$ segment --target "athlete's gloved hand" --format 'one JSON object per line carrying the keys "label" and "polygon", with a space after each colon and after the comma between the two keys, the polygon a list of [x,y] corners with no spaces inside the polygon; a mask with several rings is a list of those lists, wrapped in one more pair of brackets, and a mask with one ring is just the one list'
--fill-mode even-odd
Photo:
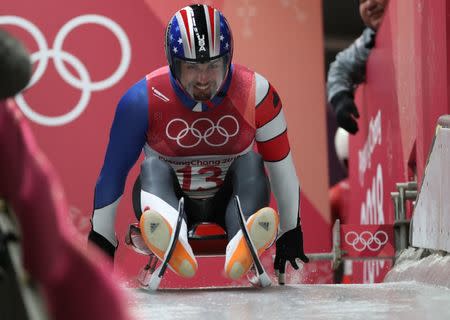
{"label": "athlete's gloved hand", "polygon": [[275,272],[279,277],[279,284],[284,284],[284,278],[286,262],[289,261],[294,269],[298,270],[299,268],[296,261],[297,258],[301,260],[305,263],[309,262],[309,258],[305,255],[303,247],[303,234],[299,223],[297,227],[283,234],[276,242],[276,254],[274,262],[274,266]]}
{"label": "athlete's gloved hand", "polygon": [[339,126],[347,131],[352,134],[356,134],[358,130],[358,125],[356,119],[360,118],[359,117],[359,113],[355,104],[353,96],[351,93],[345,91],[341,91],[334,96],[330,101],[335,111],[337,122]]}

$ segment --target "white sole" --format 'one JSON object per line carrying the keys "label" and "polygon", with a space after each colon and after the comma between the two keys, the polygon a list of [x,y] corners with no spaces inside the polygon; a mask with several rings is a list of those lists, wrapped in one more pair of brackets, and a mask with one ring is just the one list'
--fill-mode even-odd
{"label": "white sole", "polygon": [[258,214],[249,230],[249,235],[256,249],[259,250],[272,242],[276,234],[275,234],[278,226],[276,224],[277,219],[271,210],[266,210]]}
{"label": "white sole", "polygon": [[[141,223],[141,232],[148,247],[161,261],[163,261],[169,246],[173,230],[169,225],[169,222],[159,213],[153,210],[144,211],[141,221],[144,220],[144,223]],[[192,252],[190,245],[185,243],[182,238],[179,237],[173,255],[170,260],[169,264],[169,268],[181,276],[189,278],[194,276],[198,267],[195,257]],[[181,249],[185,258],[181,258],[177,254],[177,250],[179,254]]]}
{"label": "white sole", "polygon": [[167,224],[167,221],[158,213],[154,211],[150,210],[151,211],[146,211],[142,214],[146,214],[144,226],[141,226],[141,230],[145,235],[146,239],[155,247],[162,251],[162,252],[166,252],[167,248],[168,248],[172,232]]}
{"label": "white sole", "polygon": [[[278,227],[278,221],[276,212],[270,208],[264,208],[254,214],[257,215],[248,220],[246,224],[250,237],[254,245],[258,255],[262,254],[263,250],[269,247],[270,244],[274,241]],[[242,230],[240,230],[230,242],[227,247],[227,251],[225,265],[225,271],[227,274],[228,265],[230,261],[234,260],[233,264],[229,270],[228,276],[233,279],[237,279],[247,272],[251,265],[247,266],[249,259],[252,261],[252,257],[246,257],[243,259],[237,258],[233,258],[234,255],[239,254],[236,251],[240,245],[242,249],[242,242],[246,240],[243,237]],[[243,260],[248,262],[243,264]]]}

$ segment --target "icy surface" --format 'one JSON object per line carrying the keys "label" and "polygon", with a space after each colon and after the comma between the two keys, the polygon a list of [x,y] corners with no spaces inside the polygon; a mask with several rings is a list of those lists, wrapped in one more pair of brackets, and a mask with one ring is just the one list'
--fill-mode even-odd
{"label": "icy surface", "polygon": [[251,288],[197,289],[177,291],[160,291],[153,293],[137,289],[130,289],[133,302],[133,313],[137,319],[184,319],[207,320],[237,319],[241,320],[252,319],[283,319],[326,319],[339,320],[362,319],[366,320],[379,319],[406,319],[410,320],[421,319],[450,319],[450,290],[446,288],[429,286],[413,282],[403,282],[366,285],[289,285],[282,287],[278,286],[260,290]]}

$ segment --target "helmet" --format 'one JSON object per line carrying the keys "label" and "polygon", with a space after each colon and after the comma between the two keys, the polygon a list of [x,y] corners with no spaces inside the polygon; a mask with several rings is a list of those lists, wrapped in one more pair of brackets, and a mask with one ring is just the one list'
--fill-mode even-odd
{"label": "helmet", "polygon": [[176,12],[170,20],[166,29],[165,44],[165,49],[166,55],[170,69],[175,79],[180,80],[180,65],[181,61],[193,63],[204,63],[221,58],[224,60],[225,78],[230,66],[233,50],[233,42],[231,30],[227,21],[221,12],[210,6],[202,4],[198,4],[185,7]]}

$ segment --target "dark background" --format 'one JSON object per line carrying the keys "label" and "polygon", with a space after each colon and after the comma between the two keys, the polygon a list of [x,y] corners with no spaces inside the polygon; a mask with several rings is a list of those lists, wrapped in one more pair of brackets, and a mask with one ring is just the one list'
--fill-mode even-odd
{"label": "dark background", "polygon": [[[327,74],[329,65],[334,59],[337,53],[349,46],[363,31],[364,25],[359,15],[358,0],[323,0],[323,13],[324,35],[325,79]],[[329,167],[330,187],[346,176],[346,173],[340,165],[335,152],[334,145],[334,135],[337,129],[335,117],[329,106],[327,106],[328,155]]]}

